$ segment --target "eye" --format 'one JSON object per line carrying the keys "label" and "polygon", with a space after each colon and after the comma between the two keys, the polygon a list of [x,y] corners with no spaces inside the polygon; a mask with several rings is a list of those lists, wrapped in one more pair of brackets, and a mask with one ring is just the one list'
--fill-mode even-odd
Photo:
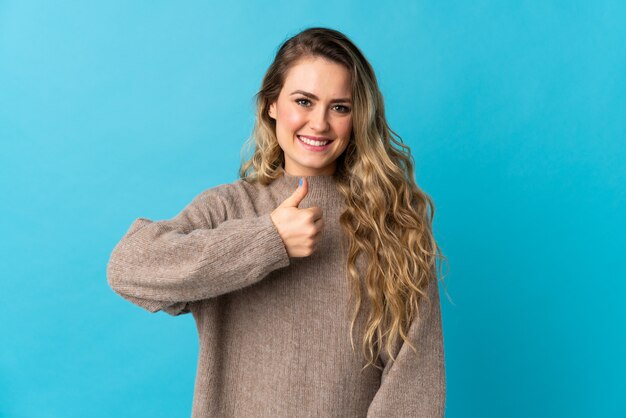
{"label": "eye", "polygon": [[337,105],[333,107],[340,113],[348,113],[351,111],[350,107],[343,105]]}
{"label": "eye", "polygon": [[310,105],[311,104],[309,99],[303,98],[299,98],[294,101],[299,105],[305,107],[309,107]]}

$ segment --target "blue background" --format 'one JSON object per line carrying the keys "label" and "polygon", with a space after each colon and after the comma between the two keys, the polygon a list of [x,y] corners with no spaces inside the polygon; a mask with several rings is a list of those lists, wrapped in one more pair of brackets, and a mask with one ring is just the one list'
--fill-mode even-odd
{"label": "blue background", "polygon": [[163,313],[151,315],[114,294],[107,285],[105,272],[110,252],[136,217],[171,219],[202,190],[236,180],[241,148],[253,125],[253,97],[279,43],[300,30],[313,25],[331,26],[349,35],[374,64],[385,99],[389,123],[413,149],[418,183],[436,201],[435,233],[450,262],[442,300],[448,390],[447,417],[626,417],[625,249],[626,151],[626,4],[620,1],[400,1],[389,4],[372,1],[176,2],[54,1],[0,1],[0,179],[1,265],[0,417],[182,417],[190,415],[197,356],[197,334],[191,314],[175,318]]}

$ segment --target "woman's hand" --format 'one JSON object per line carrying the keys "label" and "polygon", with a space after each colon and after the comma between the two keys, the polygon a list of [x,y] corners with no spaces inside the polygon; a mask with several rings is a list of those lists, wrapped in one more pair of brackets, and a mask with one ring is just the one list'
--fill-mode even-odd
{"label": "woman's hand", "polygon": [[298,205],[306,195],[308,191],[308,181],[303,177],[302,184],[272,212],[270,216],[277,229],[279,234],[285,245],[287,252],[290,257],[305,257],[311,255],[316,249],[316,245],[320,241],[322,232],[324,225],[322,209],[318,207],[299,209]]}

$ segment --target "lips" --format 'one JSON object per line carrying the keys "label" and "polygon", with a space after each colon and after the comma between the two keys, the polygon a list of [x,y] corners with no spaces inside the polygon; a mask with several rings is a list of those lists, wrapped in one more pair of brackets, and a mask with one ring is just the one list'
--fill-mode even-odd
{"label": "lips", "polygon": [[334,141],[327,137],[320,137],[308,135],[298,135],[296,136],[300,137],[316,141],[327,141],[331,142]]}
{"label": "lips", "polygon": [[319,138],[321,137],[316,137],[304,136],[296,135],[298,139],[297,142],[305,149],[309,151],[318,152],[324,152],[330,148],[333,141],[325,139],[326,143],[323,145],[318,145],[308,144],[304,141],[311,141],[311,138]]}

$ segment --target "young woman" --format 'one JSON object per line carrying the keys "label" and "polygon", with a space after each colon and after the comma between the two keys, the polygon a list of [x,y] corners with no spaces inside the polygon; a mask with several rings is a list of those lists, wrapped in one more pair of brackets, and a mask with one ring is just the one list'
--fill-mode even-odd
{"label": "young woman", "polygon": [[279,49],[258,91],[256,122],[250,141],[254,154],[240,166],[240,180],[203,191],[172,220],[136,219],[111,254],[107,272],[110,285],[121,296],[152,313],[161,310],[173,315],[192,312],[198,327],[200,349],[193,405],[193,417],[284,417],[307,416],[340,417],[443,417],[445,402],[445,368],[436,263],[444,258],[432,234],[434,207],[430,198],[415,184],[411,152],[389,128],[375,74],[360,50],[341,32],[324,28],[309,28],[287,40]]}

